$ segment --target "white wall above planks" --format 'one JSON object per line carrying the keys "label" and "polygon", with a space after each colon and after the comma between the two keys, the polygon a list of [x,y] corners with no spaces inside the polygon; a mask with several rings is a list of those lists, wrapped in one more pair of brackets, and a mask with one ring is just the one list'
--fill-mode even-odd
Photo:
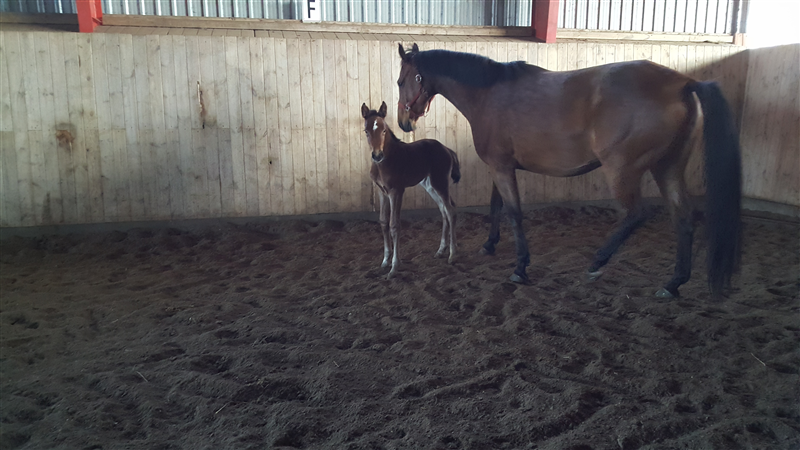
{"label": "white wall above planks", "polygon": [[[368,175],[370,160],[362,134],[361,102],[377,108],[382,101],[395,105],[398,70],[397,43],[393,38],[340,40],[285,37],[257,37],[0,32],[0,187],[0,225],[7,227],[59,224],[245,216],[287,215],[374,210],[374,194]],[[719,79],[735,111],[741,112],[747,69],[746,53],[734,46],[570,42],[548,45],[508,39],[428,39],[418,41],[422,49],[439,48],[480,53],[500,61],[523,60],[551,69],[563,70],[634,59],[649,59],[703,79]],[[461,206],[488,204],[491,184],[486,167],[475,155],[469,125],[450,103],[437,97],[414,137],[435,137],[458,152],[464,177],[455,190],[455,201]],[[520,173],[523,202],[606,199],[610,196],[599,172],[570,179],[558,179]],[[435,206],[420,189],[411,189],[403,205],[407,208],[431,208]],[[698,157],[693,160],[689,179],[694,194],[703,191]],[[646,195],[658,195],[651,180],[646,182]],[[395,124],[394,106],[389,108],[389,123]]]}

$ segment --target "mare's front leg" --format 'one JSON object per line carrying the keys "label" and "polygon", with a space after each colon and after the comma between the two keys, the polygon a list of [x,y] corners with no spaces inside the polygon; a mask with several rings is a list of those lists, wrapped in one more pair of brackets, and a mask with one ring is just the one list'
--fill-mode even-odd
{"label": "mare's front leg", "polygon": [[[531,261],[526,238],[522,225],[522,213],[515,169],[506,170],[501,172],[493,169],[494,186],[492,201],[492,209],[495,209],[495,190],[498,192],[505,206],[511,222],[514,234],[517,257],[517,265],[513,273],[510,277],[511,281],[523,284],[527,284],[529,280],[525,270]],[[499,231],[496,236],[499,240]],[[493,238],[490,233],[490,240]]]}
{"label": "mare's front leg", "polygon": [[490,216],[491,226],[489,235],[487,241],[484,243],[480,253],[486,255],[493,255],[495,252],[495,247],[500,238],[499,231],[499,224],[500,214],[503,207],[503,199],[498,190],[496,183],[493,183],[490,205]]}
{"label": "mare's front leg", "polygon": [[382,231],[384,246],[384,256],[380,267],[385,268],[389,266],[390,248],[389,223],[389,201],[386,194],[381,190],[379,191],[380,207],[379,219]]}
{"label": "mare's front leg", "polygon": [[390,233],[393,241],[393,247],[392,264],[391,269],[386,279],[390,279],[395,275],[399,264],[398,249],[399,228],[400,224],[399,217],[402,205],[402,200],[404,192],[403,188],[398,189],[393,189],[389,191],[390,217],[390,221],[389,225],[390,229]]}

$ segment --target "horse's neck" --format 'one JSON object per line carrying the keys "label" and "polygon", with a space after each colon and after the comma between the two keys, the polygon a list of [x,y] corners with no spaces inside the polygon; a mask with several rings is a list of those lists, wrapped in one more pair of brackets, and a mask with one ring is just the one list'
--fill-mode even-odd
{"label": "horse's neck", "polygon": [[395,136],[391,129],[387,127],[388,133],[387,139],[384,145],[384,152],[386,153],[387,157],[393,153],[397,151],[402,151],[404,146],[407,144]]}
{"label": "horse's neck", "polygon": [[477,88],[466,85],[445,77],[439,77],[435,82],[436,91],[450,102],[470,121],[479,107],[478,105],[483,101],[485,89]]}

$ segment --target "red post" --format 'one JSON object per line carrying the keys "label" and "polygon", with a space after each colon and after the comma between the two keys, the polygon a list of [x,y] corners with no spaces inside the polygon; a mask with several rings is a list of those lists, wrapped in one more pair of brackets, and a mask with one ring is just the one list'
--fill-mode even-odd
{"label": "red post", "polygon": [[556,40],[556,33],[558,17],[559,4],[559,0],[534,0],[533,7],[533,12],[532,23],[534,30],[534,36],[546,43],[554,43]]}
{"label": "red post", "polygon": [[101,0],[76,0],[77,12],[80,32],[85,32],[89,33],[93,32],[98,25],[102,25],[102,5]]}

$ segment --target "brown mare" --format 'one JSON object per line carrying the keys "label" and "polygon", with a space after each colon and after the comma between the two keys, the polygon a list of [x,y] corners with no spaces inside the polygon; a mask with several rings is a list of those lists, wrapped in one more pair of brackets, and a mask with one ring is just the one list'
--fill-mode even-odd
{"label": "brown mare", "polygon": [[[443,256],[449,239],[449,263],[454,263],[456,246],[455,229],[455,205],[450,196],[448,175],[456,184],[460,179],[459,162],[455,153],[436,140],[426,139],[410,143],[405,143],[398,139],[385,122],[387,107],[384,101],[378,111],[372,110],[363,103],[361,109],[366,137],[372,152],[371,178],[380,191],[380,220],[384,241],[384,258],[380,267],[388,267],[390,254],[392,255],[391,269],[387,277],[389,279],[395,275],[399,263],[398,250],[398,238],[399,218],[405,188],[419,184],[425,189],[438,206],[442,215],[443,225],[440,246],[435,256],[439,257]],[[393,247],[390,252],[389,233],[393,242]]]}
{"label": "brown mare", "polygon": [[600,168],[626,215],[619,226],[597,253],[588,273],[590,280],[600,276],[602,267],[645,218],[641,203],[640,181],[645,171],[650,171],[668,205],[678,238],[675,275],[656,295],[660,297],[677,297],[679,287],[690,279],[693,235],[692,211],[688,201],[684,172],[692,149],[704,135],[708,247],[708,280],[712,293],[717,297],[729,282],[739,259],[741,172],[739,142],[730,110],[717,83],[699,81],[649,61],[621,62],[572,71],[555,72],[521,62],[500,63],[478,55],[440,50],[420,51],[415,43],[408,53],[400,44],[401,70],[399,78],[398,126],[410,132],[437,93],[449,100],[470,122],[477,154],[489,167],[494,181],[490,205],[492,225],[482,252],[492,255],[499,240],[498,221],[503,204],[510,216],[516,241],[517,265],[511,280],[526,284],[529,252],[522,224],[516,169],[553,176],[572,177]]}

